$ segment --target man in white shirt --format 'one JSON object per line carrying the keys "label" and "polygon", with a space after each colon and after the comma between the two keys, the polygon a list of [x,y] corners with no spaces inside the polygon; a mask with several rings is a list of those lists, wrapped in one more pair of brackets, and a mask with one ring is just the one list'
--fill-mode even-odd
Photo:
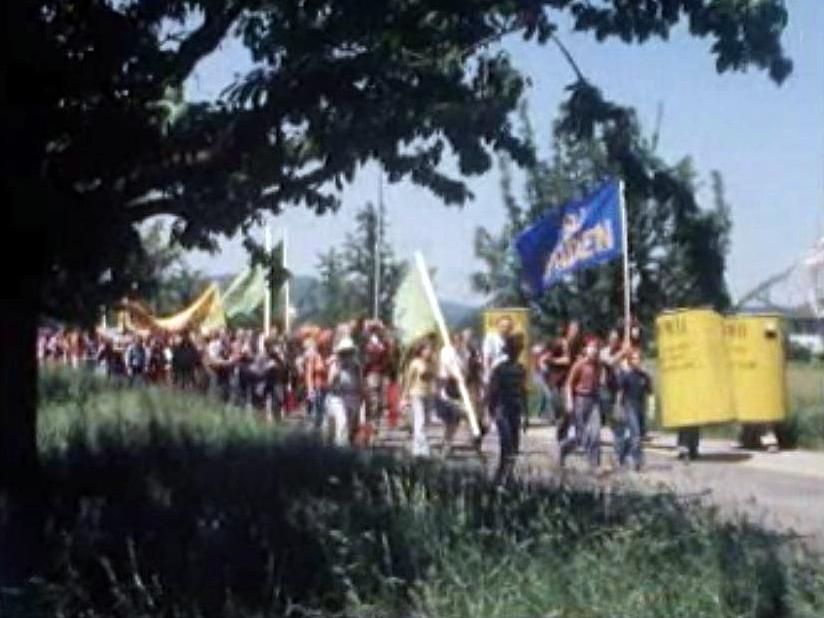
{"label": "man in white shirt", "polygon": [[513,332],[513,323],[510,317],[506,316],[500,316],[496,323],[496,330],[488,332],[484,339],[482,347],[483,367],[483,380],[484,386],[487,386],[492,373],[496,367],[508,358],[504,350],[504,345],[506,338]]}

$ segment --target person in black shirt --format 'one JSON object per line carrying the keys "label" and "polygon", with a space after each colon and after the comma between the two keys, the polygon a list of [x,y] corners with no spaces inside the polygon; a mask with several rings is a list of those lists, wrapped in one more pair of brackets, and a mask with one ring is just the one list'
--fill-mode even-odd
{"label": "person in black shirt", "polygon": [[642,368],[640,351],[634,349],[628,356],[628,367],[617,374],[618,399],[618,407],[619,421],[615,423],[615,448],[619,467],[625,467],[628,458],[632,459],[636,470],[640,470],[643,463],[643,454],[641,440],[641,419],[646,415],[646,404],[648,396],[652,393],[652,380],[649,374]]}
{"label": "person in black shirt", "polygon": [[181,388],[188,389],[195,387],[195,373],[200,363],[200,356],[189,332],[185,330],[179,338],[172,351],[172,363],[173,381],[175,385]]}
{"label": "person in black shirt", "polygon": [[504,351],[507,359],[495,368],[490,378],[488,396],[488,403],[491,416],[496,420],[500,443],[500,458],[496,478],[499,482],[511,476],[514,465],[514,459],[518,452],[522,418],[527,414],[527,373],[525,368],[517,361],[524,346],[522,337],[516,335],[505,338]]}

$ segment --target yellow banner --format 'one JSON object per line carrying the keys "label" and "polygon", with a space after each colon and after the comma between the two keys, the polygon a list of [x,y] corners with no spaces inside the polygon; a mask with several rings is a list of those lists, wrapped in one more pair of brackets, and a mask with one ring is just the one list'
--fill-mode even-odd
{"label": "yellow banner", "polygon": [[174,315],[163,317],[154,316],[146,305],[137,301],[128,300],[124,302],[125,312],[125,329],[141,332],[167,332],[174,333],[194,329],[207,329],[224,328],[226,324],[218,286],[213,282],[202,292],[200,296],[187,307]]}

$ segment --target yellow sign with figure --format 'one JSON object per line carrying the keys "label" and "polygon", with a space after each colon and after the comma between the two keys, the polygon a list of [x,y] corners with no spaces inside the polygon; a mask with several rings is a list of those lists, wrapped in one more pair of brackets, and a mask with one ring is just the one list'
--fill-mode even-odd
{"label": "yellow sign with figure", "polygon": [[484,336],[499,329],[499,323],[502,318],[507,318],[511,320],[512,324],[512,334],[518,334],[523,335],[523,340],[524,346],[519,360],[525,367],[529,368],[529,351],[530,347],[529,338],[529,309],[523,308],[497,308],[484,310],[482,316]]}

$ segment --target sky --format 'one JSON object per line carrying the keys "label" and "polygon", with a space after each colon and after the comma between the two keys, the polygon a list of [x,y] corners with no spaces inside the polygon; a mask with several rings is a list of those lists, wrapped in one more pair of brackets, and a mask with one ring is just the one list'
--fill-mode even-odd
{"label": "sky", "polygon": [[[659,103],[664,106],[658,152],[671,164],[686,155],[691,155],[705,185],[699,196],[709,206],[709,171],[718,169],[723,175],[733,218],[732,246],[726,276],[734,299],[738,298],[767,277],[789,266],[824,230],[824,4],[819,0],[787,0],[790,21],[782,42],[794,63],[794,73],[779,87],[762,71],[716,74],[709,41],[692,38],[681,28],[668,41],[629,46],[619,42],[596,43],[593,37],[562,27],[558,34],[586,76],[612,100],[635,108],[646,129],[652,131]],[[475,304],[484,299],[470,290],[469,275],[481,266],[473,255],[473,238],[478,225],[497,231],[505,219],[498,172],[495,165],[486,175],[467,179],[476,199],[461,208],[445,206],[437,197],[411,183],[383,184],[390,239],[399,257],[409,259],[415,250],[421,250],[429,264],[437,268],[436,286],[440,297]],[[367,164],[341,193],[343,206],[336,214],[321,217],[295,207],[270,221],[276,236],[287,230],[289,269],[298,274],[315,275],[318,254],[341,243],[354,226],[354,213],[368,201],[377,200],[379,168]],[[524,42],[516,35],[502,44],[532,83],[526,94],[537,140],[546,155],[557,109],[574,74],[555,46]],[[213,98],[250,64],[241,46],[231,42],[200,63],[186,85],[188,99]],[[239,271],[248,259],[239,239],[225,239],[218,254],[189,253],[189,264],[211,275]]]}

